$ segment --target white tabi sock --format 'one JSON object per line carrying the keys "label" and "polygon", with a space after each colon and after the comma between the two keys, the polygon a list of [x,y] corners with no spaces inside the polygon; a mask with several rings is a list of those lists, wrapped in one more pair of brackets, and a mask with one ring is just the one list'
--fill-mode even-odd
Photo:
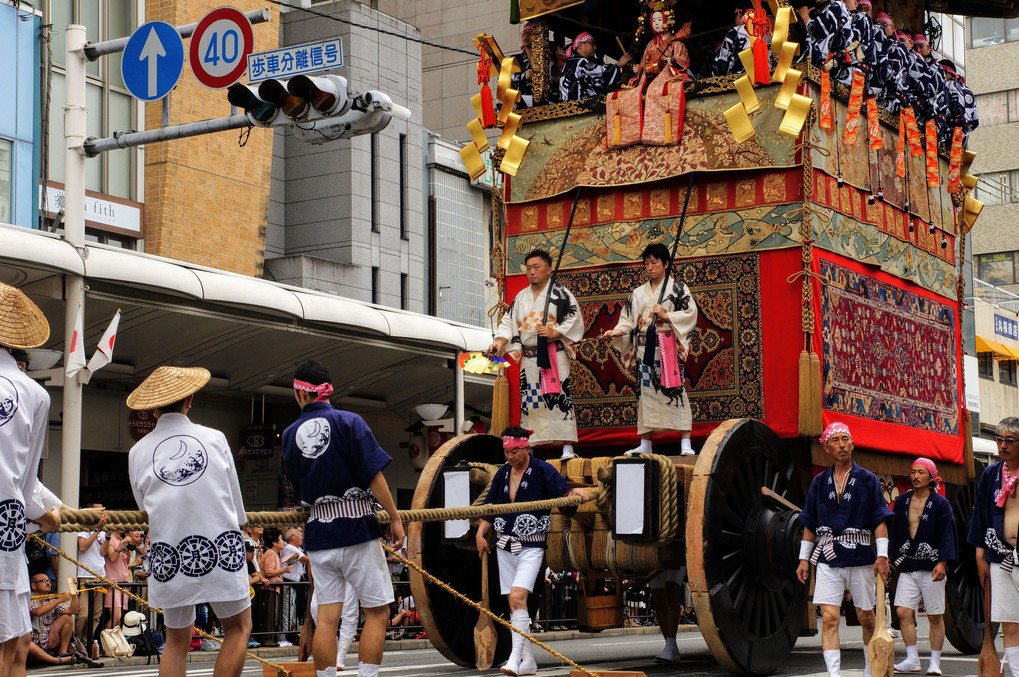
{"label": "white tabi sock", "polygon": [[932,671],[940,672],[940,666],[941,650],[932,650],[930,656],[930,660],[928,670],[928,674]]}
{"label": "white tabi sock", "polygon": [[692,447],[691,440],[688,438],[681,438],[681,455],[690,455],[694,454]]}
{"label": "white tabi sock", "polygon": [[677,641],[675,637],[671,637],[666,639],[666,649],[670,649],[673,650],[678,651]]}
{"label": "white tabi sock", "polygon": [[376,664],[370,664],[362,662],[359,662],[358,667],[358,677],[378,677],[379,673],[380,665]]}
{"label": "white tabi sock", "polygon": [[567,443],[563,445],[560,460],[566,460],[571,459],[576,457],[572,444]]}
{"label": "white tabi sock", "polygon": [[345,657],[350,645],[354,638],[352,637],[347,637],[340,635],[337,641],[337,668],[345,668]]}
{"label": "white tabi sock", "polygon": [[870,666],[870,660],[869,655],[867,652],[866,647],[864,647],[864,659],[865,663],[863,673],[863,677],[872,677]]}
{"label": "white tabi sock", "polygon": [[1006,647],[1004,650],[1005,658],[1008,664],[1010,672],[1012,677],[1019,677],[1019,646],[1014,646],[1012,647]]}
{"label": "white tabi sock", "polygon": [[841,677],[841,671],[840,667],[841,661],[841,657],[840,650],[825,650],[823,653],[824,660],[830,677]]}
{"label": "white tabi sock", "polygon": [[329,667],[322,670],[316,670],[316,677],[336,677],[337,673],[336,667]]}
{"label": "white tabi sock", "polygon": [[918,650],[916,645],[911,646],[906,646],[906,650],[907,660],[910,660],[912,662],[919,662],[918,655]]}

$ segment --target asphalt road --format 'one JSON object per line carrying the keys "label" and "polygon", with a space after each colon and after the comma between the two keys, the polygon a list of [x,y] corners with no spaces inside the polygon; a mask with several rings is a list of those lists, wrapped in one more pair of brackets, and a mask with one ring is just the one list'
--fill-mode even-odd
{"label": "asphalt road", "polygon": [[[677,639],[683,659],[679,664],[657,664],[653,658],[665,644],[659,635],[598,636],[549,642],[552,648],[590,670],[641,671],[650,676],[681,675],[692,677],[722,676],[729,674],[716,663],[699,632],[681,632]],[[417,676],[472,677],[476,675],[499,675],[496,669],[484,672],[453,665],[431,648],[386,652],[380,674],[389,677]],[[801,638],[785,665],[775,675],[802,677],[827,677],[820,651],[820,641],[818,637]],[[863,648],[859,628],[843,627],[841,633],[843,645],[843,676],[860,677],[863,666]],[[117,665],[115,660],[105,659],[105,668],[87,670],[88,677],[156,677],[156,665]],[[977,656],[962,656],[947,643],[941,663],[945,677],[959,677],[976,674]],[[540,677],[568,676],[572,668],[540,649],[535,649]],[[189,663],[187,672],[190,677],[212,676],[212,662]],[[30,669],[30,674],[39,677],[60,677],[83,668]],[[925,618],[921,617],[919,650],[924,669],[929,651]],[[256,677],[262,673],[262,667],[255,661],[248,661],[243,677]],[[350,669],[343,674],[356,675],[356,658],[352,655],[347,658]],[[905,655],[904,645],[897,639],[897,661]]]}

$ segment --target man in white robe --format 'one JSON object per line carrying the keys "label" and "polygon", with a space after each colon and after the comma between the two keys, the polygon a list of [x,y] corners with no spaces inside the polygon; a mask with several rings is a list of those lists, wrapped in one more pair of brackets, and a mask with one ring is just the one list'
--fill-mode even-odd
{"label": "man in white robe", "polygon": [[[671,256],[664,244],[656,243],[646,247],[642,255],[649,281],[633,291],[625,304],[616,327],[603,335],[615,337],[612,345],[620,352],[624,368],[635,370],[637,401],[637,431],[640,437],[640,445],[626,454],[651,453],[653,435],[673,431],[681,431],[681,455],[694,455],[690,440],[692,421],[689,397],[681,380],[677,387],[663,387],[661,377],[662,354],[656,345],[653,365],[644,364],[647,330],[654,323],[656,334],[671,335],[676,357],[682,375],[682,363],[689,351],[691,333],[696,325],[697,307],[687,286],[671,272]],[[662,283],[668,284],[668,290],[662,299]]]}
{"label": "man in white robe", "polygon": [[160,677],[183,677],[195,619],[195,604],[210,603],[225,633],[215,669],[218,677],[238,677],[243,669],[251,624],[249,588],[243,535],[238,526],[246,520],[238,479],[229,445],[222,432],[192,423],[187,416],[195,393],[207,383],[211,375],[205,368],[160,366],[125,401],[131,410],[152,410],[157,421],[152,431],[130,449],[129,472],[133,493],[140,509],[149,512],[150,548],[149,602],[164,611],[166,642],[160,666]]}
{"label": "man in white robe", "polygon": [[16,288],[0,283],[0,586],[0,677],[24,677],[31,634],[29,607],[30,588],[25,549],[29,519],[38,522],[44,531],[56,531],[61,523],[57,510],[48,511],[33,498],[46,432],[50,400],[45,390],[21,371],[11,353],[12,348],[30,349],[44,344],[49,338],[49,327],[44,315],[35,304]]}
{"label": "man in white robe", "polygon": [[[573,445],[578,439],[569,363],[576,353],[570,344],[583,338],[584,325],[577,301],[569,290],[557,284],[550,284],[552,269],[551,256],[541,249],[528,253],[525,263],[529,286],[518,294],[504,315],[488,352],[500,355],[507,351],[520,362],[521,426],[534,431],[530,439],[532,446],[562,445],[563,460],[575,457]],[[549,387],[552,370],[541,370],[538,365],[537,354],[538,337],[544,337],[549,344],[555,345],[559,387]],[[547,306],[548,317],[541,321]]]}

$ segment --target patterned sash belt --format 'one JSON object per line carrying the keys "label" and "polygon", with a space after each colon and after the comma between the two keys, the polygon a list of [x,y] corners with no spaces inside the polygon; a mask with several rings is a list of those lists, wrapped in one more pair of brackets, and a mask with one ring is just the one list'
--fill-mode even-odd
{"label": "patterned sash belt", "polygon": [[519,554],[522,549],[522,545],[520,539],[514,536],[508,535],[500,535],[496,542],[496,547],[505,550],[514,554]]}
{"label": "patterned sash belt", "polygon": [[328,521],[337,518],[357,518],[375,513],[373,501],[362,499],[344,500],[316,503],[310,507],[310,520]]}
{"label": "patterned sash belt", "polygon": [[903,561],[907,558],[910,546],[911,546],[911,540],[906,540],[900,548],[898,555],[894,561],[892,562],[891,566],[896,568],[900,566]]}
{"label": "patterned sash belt", "polygon": [[1005,572],[1011,574],[1015,566],[1014,557],[1014,551],[1008,553],[1000,564],[1001,569]]}
{"label": "patterned sash belt", "polygon": [[869,545],[871,541],[871,532],[868,530],[848,530],[835,537],[829,529],[823,532],[818,532],[819,539],[816,544],[810,560],[812,564],[817,564],[821,553],[825,555],[826,561],[830,561],[836,558],[834,547],[835,542],[845,545],[855,544],[860,545],[862,544]]}
{"label": "patterned sash belt", "polygon": [[521,552],[523,543],[544,543],[547,536],[547,531],[539,531],[527,536],[517,536],[510,534],[499,534],[495,544],[497,548],[505,550],[514,554],[518,554]]}
{"label": "patterned sash belt", "polygon": [[[533,358],[537,357],[538,346],[522,346],[521,350],[522,352],[522,357],[526,357]],[[552,344],[555,345],[558,352],[559,346],[558,341]]]}

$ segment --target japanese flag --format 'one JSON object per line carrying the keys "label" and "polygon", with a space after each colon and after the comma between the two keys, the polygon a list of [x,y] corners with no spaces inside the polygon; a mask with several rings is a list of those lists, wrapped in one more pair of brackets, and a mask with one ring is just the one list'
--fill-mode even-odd
{"label": "japanese flag", "polygon": [[81,304],[79,303],[74,329],[71,338],[67,353],[65,372],[68,377],[72,377],[85,366],[85,351],[83,343],[84,339],[83,334],[83,321]]}
{"label": "japanese flag", "polygon": [[96,350],[88,364],[88,369],[93,373],[110,363],[112,360],[112,356],[121,313],[119,309],[101,338]]}

